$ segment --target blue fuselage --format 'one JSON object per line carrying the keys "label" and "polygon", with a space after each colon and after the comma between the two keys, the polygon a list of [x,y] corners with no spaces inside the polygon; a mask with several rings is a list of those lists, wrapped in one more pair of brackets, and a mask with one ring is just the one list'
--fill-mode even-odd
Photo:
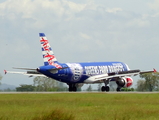
{"label": "blue fuselage", "polygon": [[91,76],[102,74],[112,73],[116,72],[127,71],[129,70],[128,66],[124,63],[120,62],[89,62],[85,63],[57,63],[64,68],[66,69],[55,70],[57,69],[55,67],[51,65],[43,66],[39,67],[39,72],[40,72],[45,75],[52,78],[62,82],[69,83],[83,83]]}

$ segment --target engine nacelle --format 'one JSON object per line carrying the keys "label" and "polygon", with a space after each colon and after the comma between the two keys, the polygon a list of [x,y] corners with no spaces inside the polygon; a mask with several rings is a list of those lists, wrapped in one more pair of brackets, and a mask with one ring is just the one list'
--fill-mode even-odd
{"label": "engine nacelle", "polygon": [[117,78],[116,82],[118,86],[123,87],[130,87],[133,83],[133,79],[130,77],[123,77],[118,79]]}

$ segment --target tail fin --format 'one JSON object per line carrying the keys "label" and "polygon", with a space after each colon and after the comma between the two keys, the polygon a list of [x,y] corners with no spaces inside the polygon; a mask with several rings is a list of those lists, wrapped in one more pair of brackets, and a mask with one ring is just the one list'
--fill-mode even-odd
{"label": "tail fin", "polygon": [[61,66],[57,64],[57,60],[56,57],[55,57],[50,45],[49,46],[49,42],[45,36],[45,34],[43,33],[39,33],[41,46],[42,48],[42,53],[44,61],[44,65],[46,66],[47,65],[52,65],[56,67],[57,68],[61,68]]}

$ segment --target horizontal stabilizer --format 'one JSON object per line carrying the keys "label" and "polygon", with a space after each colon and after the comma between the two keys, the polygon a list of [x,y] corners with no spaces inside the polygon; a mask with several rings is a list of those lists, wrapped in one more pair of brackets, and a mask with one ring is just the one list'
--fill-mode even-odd
{"label": "horizontal stabilizer", "polygon": [[19,68],[13,67],[13,69],[17,69],[26,70],[35,70],[36,71],[38,69],[26,68]]}
{"label": "horizontal stabilizer", "polygon": [[46,76],[38,72],[34,71],[20,72],[14,71],[10,71],[4,70],[5,75],[6,74],[8,73],[17,74],[21,74],[26,75],[30,77],[37,76],[41,76],[46,77]]}

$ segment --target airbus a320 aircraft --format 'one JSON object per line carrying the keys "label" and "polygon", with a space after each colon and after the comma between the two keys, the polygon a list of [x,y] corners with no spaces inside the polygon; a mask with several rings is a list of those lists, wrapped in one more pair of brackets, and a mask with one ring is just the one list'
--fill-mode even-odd
{"label": "airbus a320 aircraft", "polygon": [[133,81],[134,80],[130,77],[140,74],[152,72],[156,72],[156,70],[150,71],[144,71],[142,72],[138,69],[134,70],[130,70],[127,64],[126,64],[122,62],[95,62],[75,63],[60,63],[58,62],[44,33],[39,33],[41,46],[42,50],[42,53],[44,61],[44,66],[41,66],[35,69],[23,68],[16,68],[19,69],[27,70],[27,72],[20,72],[6,71],[5,69],[5,74],[8,73],[16,73],[20,74],[29,75],[30,77],[35,76],[44,76],[52,78],[58,81],[66,83],[69,87],[69,91],[77,91],[77,87],[84,85],[82,84],[100,83],[104,83],[105,85],[101,87],[101,91],[107,91],[107,93],[110,89],[109,84],[110,81],[116,81],[117,87],[116,91],[121,91],[119,90],[123,87],[129,87],[132,85]]}

